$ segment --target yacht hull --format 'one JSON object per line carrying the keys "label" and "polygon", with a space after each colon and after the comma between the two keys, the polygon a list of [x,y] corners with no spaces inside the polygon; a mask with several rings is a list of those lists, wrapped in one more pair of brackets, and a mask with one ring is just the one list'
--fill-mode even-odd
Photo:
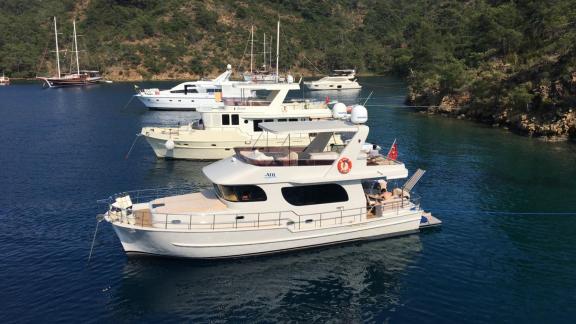
{"label": "yacht hull", "polygon": [[304,83],[307,89],[312,91],[319,90],[325,91],[326,90],[342,90],[361,89],[362,87],[357,82],[347,83],[319,83],[311,82],[309,83]]}
{"label": "yacht hull", "polygon": [[[146,139],[158,158],[180,159],[193,160],[219,160],[234,155],[234,147],[241,147],[253,144],[256,139],[238,132],[230,132],[229,136],[222,135],[222,132],[214,132],[214,134],[206,134],[206,136],[201,136],[197,139],[183,140],[176,140],[175,147],[169,151],[166,147],[166,139],[162,138],[157,138],[145,135]],[[308,137],[296,137],[290,142],[292,146],[304,146],[309,144],[310,140]],[[288,144],[285,138],[278,138],[276,139],[269,139],[268,144],[271,146],[287,146]],[[207,141],[200,138],[210,138],[212,141]],[[259,141],[262,145],[267,142]]]}
{"label": "yacht hull", "polygon": [[225,107],[222,102],[217,102],[214,96],[209,96],[201,98],[188,96],[169,96],[147,95],[139,94],[135,96],[148,108],[154,110],[181,110],[194,111],[198,109],[208,109]]}
{"label": "yacht hull", "polygon": [[341,226],[307,230],[294,230],[284,227],[265,229],[236,230],[188,231],[178,231],[150,228],[144,228],[136,226],[116,223],[112,223],[114,229],[122,244],[125,253],[139,253],[171,257],[205,259],[241,257],[290,251],[361,240],[368,240],[401,235],[418,231],[422,214],[420,210],[403,215]]}

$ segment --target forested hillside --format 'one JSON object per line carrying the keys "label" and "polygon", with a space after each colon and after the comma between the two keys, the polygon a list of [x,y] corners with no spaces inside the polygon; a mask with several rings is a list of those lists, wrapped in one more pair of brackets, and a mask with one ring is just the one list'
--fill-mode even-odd
{"label": "forested hillside", "polygon": [[[574,133],[576,97],[576,6],[573,0],[542,1],[454,0],[291,0],[150,1],[144,0],[2,0],[0,5],[0,70],[13,77],[33,77],[54,68],[51,16],[58,16],[62,47],[70,45],[71,21],[76,16],[81,37],[82,59],[86,67],[100,68],[110,79],[148,79],[187,78],[214,74],[230,62],[235,67],[248,68],[247,46],[251,24],[255,26],[256,53],[261,53],[263,33],[274,34],[277,18],[281,19],[281,69],[308,75],[318,73],[314,66],[325,72],[333,68],[355,67],[362,73],[395,74],[406,78],[410,86],[410,104],[430,107],[428,111],[482,120],[486,122],[508,126],[528,134],[566,137]],[[65,53],[62,62],[70,61],[70,53]]]}

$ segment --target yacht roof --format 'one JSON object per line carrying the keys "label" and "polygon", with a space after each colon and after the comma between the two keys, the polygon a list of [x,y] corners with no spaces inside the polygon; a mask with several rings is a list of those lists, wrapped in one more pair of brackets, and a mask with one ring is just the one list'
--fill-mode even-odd
{"label": "yacht roof", "polygon": [[258,124],[260,128],[265,131],[276,134],[299,133],[310,133],[333,132],[354,132],[358,131],[358,125],[340,120],[322,120],[320,121],[316,121],[284,122],[263,122]]}

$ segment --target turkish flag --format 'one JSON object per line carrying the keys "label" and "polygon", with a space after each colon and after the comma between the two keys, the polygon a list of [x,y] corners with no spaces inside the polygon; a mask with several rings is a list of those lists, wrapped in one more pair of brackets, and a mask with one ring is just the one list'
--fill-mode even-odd
{"label": "turkish flag", "polygon": [[396,142],[395,140],[391,147],[388,153],[387,158],[391,159],[392,160],[397,160],[398,156],[398,147]]}

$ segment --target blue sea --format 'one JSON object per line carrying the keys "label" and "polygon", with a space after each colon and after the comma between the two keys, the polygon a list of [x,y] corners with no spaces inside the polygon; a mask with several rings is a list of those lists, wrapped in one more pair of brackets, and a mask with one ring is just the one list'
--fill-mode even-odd
{"label": "blue sea", "polygon": [[[400,157],[412,172],[419,167],[428,171],[415,189],[422,198],[422,206],[444,222],[442,228],[390,239],[348,244],[278,255],[213,262],[126,256],[108,222],[100,223],[90,264],[87,260],[98,214],[107,208],[95,202],[120,191],[185,185],[204,186],[209,183],[200,170],[207,162],[158,160],[142,138],[137,141],[128,159],[127,153],[142,125],[185,123],[196,116],[191,112],[149,112],[136,99],[127,105],[133,93],[133,84],[124,83],[65,89],[42,89],[39,84],[16,84],[0,88],[0,323],[91,322],[296,322],[315,323],[338,322],[445,323],[573,323],[576,319],[576,214],[562,214],[576,211],[576,144],[548,143],[478,124],[419,113],[403,105],[407,86],[396,78],[360,78],[364,90],[354,93],[296,93],[292,96],[330,97],[349,103],[361,102],[373,91],[366,105],[369,111],[370,141],[387,149],[396,138]],[[175,83],[141,83],[140,87],[169,87]]]}

